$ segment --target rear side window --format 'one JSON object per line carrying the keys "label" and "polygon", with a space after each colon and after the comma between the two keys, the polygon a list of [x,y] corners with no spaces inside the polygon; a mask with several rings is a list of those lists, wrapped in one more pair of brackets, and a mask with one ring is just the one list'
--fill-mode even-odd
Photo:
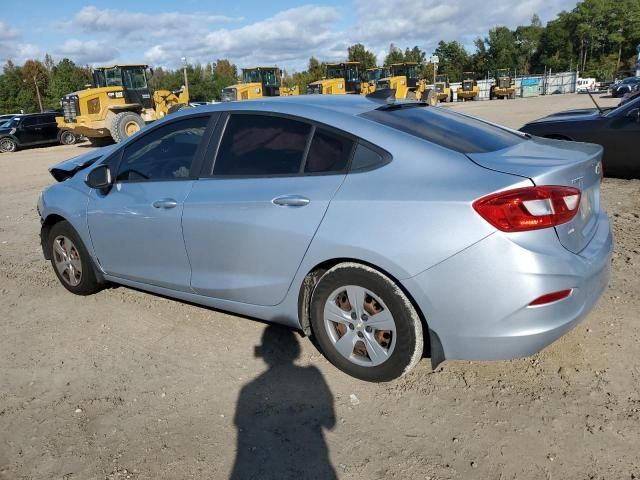
{"label": "rear side window", "polygon": [[30,116],[28,117],[24,117],[22,123],[23,126],[31,126],[35,125],[39,123],[38,118],[37,116]]}
{"label": "rear side window", "polygon": [[230,116],[225,129],[214,165],[213,176],[260,176],[296,174],[300,171],[311,128],[309,124],[287,118],[263,115],[243,114],[236,114]]}
{"label": "rear side window", "polygon": [[373,169],[383,165],[388,161],[382,154],[362,144],[358,144],[354,153],[350,171],[358,172],[356,171],[364,171]]}
{"label": "rear side window", "polygon": [[345,169],[349,161],[353,150],[354,142],[346,137],[332,133],[321,128],[317,128],[310,146],[304,170],[306,173],[339,172]]}
{"label": "rear side window", "polygon": [[394,109],[377,109],[360,115],[365,118],[409,134],[438,145],[460,153],[483,153],[497,151],[520,143],[525,139],[514,133],[478,120],[454,113],[443,108],[437,108],[418,105]]}

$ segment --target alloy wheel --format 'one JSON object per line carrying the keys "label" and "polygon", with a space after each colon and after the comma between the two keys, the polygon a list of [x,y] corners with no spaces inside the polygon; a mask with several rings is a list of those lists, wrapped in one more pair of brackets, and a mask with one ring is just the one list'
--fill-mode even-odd
{"label": "alloy wheel", "polygon": [[82,278],[82,265],[80,255],[78,250],[74,243],[66,236],[60,235],[55,238],[53,244],[53,255],[56,268],[61,278],[70,286],[77,286],[80,282]]}

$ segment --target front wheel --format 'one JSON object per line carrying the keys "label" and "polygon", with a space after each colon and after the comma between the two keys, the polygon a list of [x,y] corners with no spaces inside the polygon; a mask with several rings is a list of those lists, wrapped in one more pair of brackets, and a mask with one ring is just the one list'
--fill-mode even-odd
{"label": "front wheel", "polygon": [[77,142],[77,138],[75,134],[74,134],[70,131],[63,131],[60,136],[60,143],[64,145],[73,145]]}
{"label": "front wheel", "polygon": [[110,131],[114,141],[119,143],[135,134],[145,126],[145,123],[141,116],[134,112],[120,112],[113,118]]}
{"label": "front wheel", "polygon": [[316,286],[311,301],[311,326],[318,346],[326,358],[337,367],[349,375],[363,380],[375,382],[390,381],[403,375],[412,369],[420,360],[423,350],[423,333],[421,320],[410,301],[399,287],[388,277],[369,267],[355,263],[344,263],[332,268],[321,277]]}
{"label": "front wheel", "polygon": [[17,148],[17,144],[13,139],[6,137],[1,139],[0,140],[0,152],[3,153],[7,153],[14,152]]}
{"label": "front wheel", "polygon": [[97,280],[90,257],[78,234],[68,222],[62,221],[52,227],[48,236],[48,243],[49,253],[54,271],[59,280],[68,291],[78,295],[87,295],[92,294],[100,290],[100,284]]}

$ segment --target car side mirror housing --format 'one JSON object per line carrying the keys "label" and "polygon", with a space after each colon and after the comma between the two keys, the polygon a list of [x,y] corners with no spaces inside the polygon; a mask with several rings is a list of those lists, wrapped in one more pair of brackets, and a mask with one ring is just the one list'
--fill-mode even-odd
{"label": "car side mirror housing", "polygon": [[639,122],[640,124],[640,108],[635,108],[631,110],[630,110],[626,116],[634,121]]}
{"label": "car side mirror housing", "polygon": [[105,165],[101,165],[91,171],[87,176],[85,183],[91,188],[103,191],[104,192],[108,191],[111,187],[113,183],[112,175],[109,166]]}

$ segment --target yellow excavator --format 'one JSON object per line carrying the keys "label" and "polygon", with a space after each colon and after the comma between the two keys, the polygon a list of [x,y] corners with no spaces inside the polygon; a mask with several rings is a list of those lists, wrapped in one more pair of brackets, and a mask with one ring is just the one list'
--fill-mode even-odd
{"label": "yellow excavator", "polygon": [[377,83],[380,79],[385,77],[389,75],[387,75],[385,67],[374,67],[366,70],[367,82],[362,84],[361,91],[360,93],[363,95],[367,95],[375,92]]}
{"label": "yellow excavator", "polygon": [[281,78],[282,74],[278,67],[270,66],[260,66],[256,67],[242,69],[242,83],[235,84],[227,87],[222,90],[222,101],[229,101],[253,99],[265,97],[299,95],[299,86],[291,87],[282,86]]}
{"label": "yellow excavator", "polygon": [[490,89],[490,99],[492,100],[495,98],[504,99],[515,98],[515,82],[511,75],[510,69],[497,69],[495,75],[495,84]]}
{"label": "yellow excavator", "polygon": [[474,100],[478,100],[480,92],[478,84],[474,72],[463,72],[463,78],[461,87],[458,88],[456,92],[458,102],[459,101]]}
{"label": "yellow excavator", "polygon": [[384,67],[386,76],[378,80],[376,85],[376,89],[391,89],[395,90],[395,97],[398,99],[414,99],[421,100],[427,91],[426,81],[419,78],[418,69],[420,65],[416,62],[406,62],[404,63],[397,63]]}
{"label": "yellow excavator", "polygon": [[453,101],[453,93],[450,85],[448,76],[445,74],[440,74],[436,76],[435,89],[435,96],[437,97],[438,101],[445,102]]}
{"label": "yellow excavator", "polygon": [[157,90],[151,93],[147,81],[147,64],[125,64],[99,67],[93,70],[93,78],[94,88],[89,88],[66,95],[60,100],[64,116],[56,117],[58,127],[86,137],[95,145],[101,145],[113,140],[118,143],[134,134],[147,124],[182,108],[187,108],[189,103],[189,92],[185,85],[179,91]]}
{"label": "yellow excavator", "polygon": [[360,76],[359,62],[344,62],[340,63],[332,63],[326,65],[326,69],[325,78],[311,83],[307,87],[307,94],[329,94],[333,95],[348,94],[358,94],[361,92],[362,84]]}

